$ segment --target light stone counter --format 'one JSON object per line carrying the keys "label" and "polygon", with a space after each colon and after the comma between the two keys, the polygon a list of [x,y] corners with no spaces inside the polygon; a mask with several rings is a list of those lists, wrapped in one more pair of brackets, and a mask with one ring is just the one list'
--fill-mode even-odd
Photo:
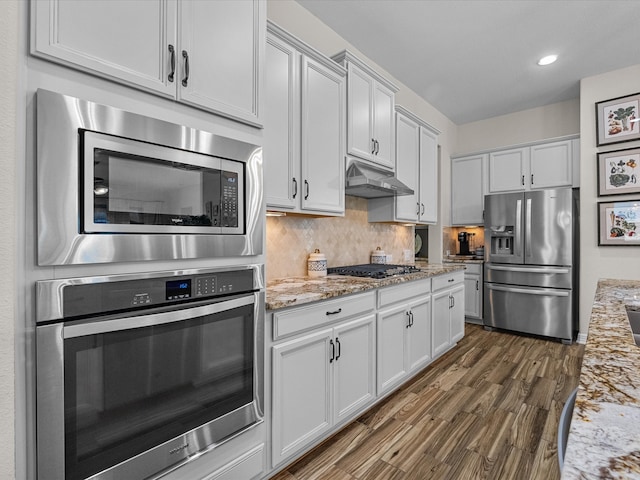
{"label": "light stone counter", "polygon": [[464,266],[460,264],[425,264],[421,263],[416,265],[421,271],[414,273],[394,276],[382,279],[373,279],[357,277],[336,275],[329,275],[325,277],[299,277],[280,279],[268,282],[266,290],[266,310],[274,310],[299,305],[379,288],[427,278],[460,270],[464,270]]}
{"label": "light stone counter", "polygon": [[592,311],[587,341],[582,365],[579,388],[573,413],[571,427],[566,452],[562,479],[640,479],[640,347],[635,344],[625,309],[640,310],[640,280],[599,280]]}

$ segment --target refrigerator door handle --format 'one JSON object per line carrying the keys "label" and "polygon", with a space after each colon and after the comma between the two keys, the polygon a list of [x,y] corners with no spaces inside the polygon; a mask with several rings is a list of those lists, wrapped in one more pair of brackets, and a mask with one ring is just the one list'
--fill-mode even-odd
{"label": "refrigerator door handle", "polygon": [[487,287],[491,290],[502,291],[506,292],[527,294],[534,295],[546,296],[567,297],[570,295],[570,292],[562,290],[538,289],[533,288],[529,289],[522,288],[508,287],[501,286],[488,284]]}
{"label": "refrigerator door handle", "polygon": [[516,214],[515,237],[515,256],[521,256],[522,254],[522,200],[516,200]]}
{"label": "refrigerator door handle", "polygon": [[532,216],[531,218],[532,210],[532,199],[527,197],[526,201],[525,222],[525,257],[531,257],[532,255],[531,247],[532,243]]}
{"label": "refrigerator door handle", "polygon": [[571,272],[568,268],[546,267],[521,267],[523,268],[508,266],[502,266],[485,264],[485,268],[493,270],[515,272],[523,273],[556,274],[567,274]]}

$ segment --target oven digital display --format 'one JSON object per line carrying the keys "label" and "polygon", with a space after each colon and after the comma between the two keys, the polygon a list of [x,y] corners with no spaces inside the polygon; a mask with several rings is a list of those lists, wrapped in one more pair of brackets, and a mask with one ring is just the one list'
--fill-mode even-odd
{"label": "oven digital display", "polygon": [[190,298],[192,291],[192,286],[191,279],[183,279],[181,280],[174,280],[166,282],[166,300],[173,300]]}

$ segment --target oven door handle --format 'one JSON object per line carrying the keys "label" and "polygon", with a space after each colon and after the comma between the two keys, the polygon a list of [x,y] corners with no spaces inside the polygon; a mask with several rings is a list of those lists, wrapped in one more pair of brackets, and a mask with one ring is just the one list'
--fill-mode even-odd
{"label": "oven door handle", "polygon": [[202,316],[214,314],[233,309],[245,306],[252,305],[256,303],[255,295],[249,295],[221,302],[193,307],[189,307],[158,313],[136,316],[128,316],[111,320],[93,321],[77,324],[65,325],[63,329],[63,338],[67,339],[72,338],[118,331],[128,330],[136,328],[167,324],[186,320]]}

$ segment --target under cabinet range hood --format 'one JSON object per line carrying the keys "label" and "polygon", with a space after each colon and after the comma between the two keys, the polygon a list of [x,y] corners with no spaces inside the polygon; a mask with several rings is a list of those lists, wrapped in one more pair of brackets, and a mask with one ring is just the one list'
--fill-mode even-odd
{"label": "under cabinet range hood", "polygon": [[392,172],[381,170],[357,160],[352,159],[348,159],[350,163],[346,175],[345,194],[349,195],[367,198],[375,198],[406,195],[412,195],[414,191],[395,177]]}

